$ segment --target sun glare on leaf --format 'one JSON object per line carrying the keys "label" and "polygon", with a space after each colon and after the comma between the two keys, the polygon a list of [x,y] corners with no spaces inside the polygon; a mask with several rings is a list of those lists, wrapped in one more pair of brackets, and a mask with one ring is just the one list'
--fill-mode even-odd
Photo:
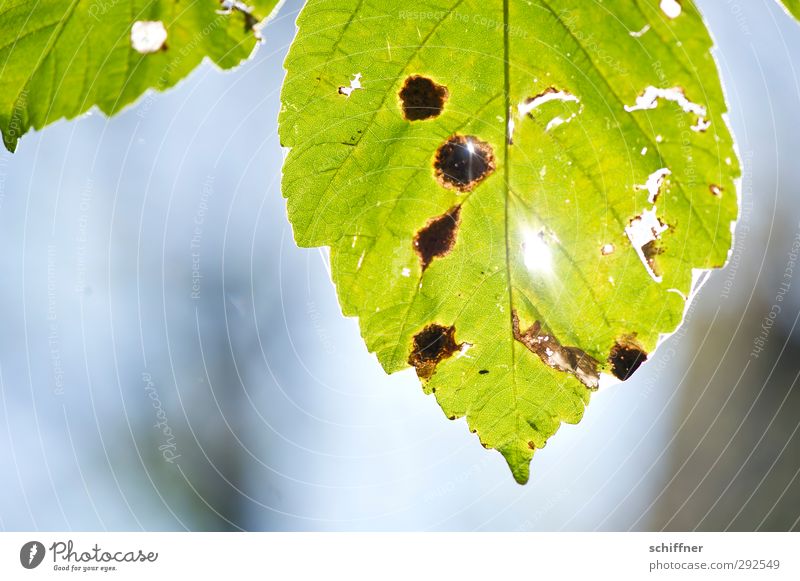
{"label": "sun glare on leaf", "polygon": [[525,230],[523,236],[523,242],[522,246],[523,254],[523,260],[526,267],[530,272],[544,273],[548,274],[552,272],[552,253],[544,238],[543,232],[536,232]]}

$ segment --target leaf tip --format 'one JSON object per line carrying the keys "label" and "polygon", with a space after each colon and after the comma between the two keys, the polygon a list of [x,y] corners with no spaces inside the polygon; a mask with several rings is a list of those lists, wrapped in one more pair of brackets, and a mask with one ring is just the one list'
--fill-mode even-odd
{"label": "leaf tip", "polygon": [[531,460],[529,459],[520,464],[516,465],[509,464],[513,476],[518,485],[524,485],[528,483],[530,474],[530,464]]}
{"label": "leaf tip", "polygon": [[511,444],[506,447],[499,449],[506,461],[514,479],[518,484],[523,485],[528,483],[530,475],[530,465],[535,449],[526,444]]}
{"label": "leaf tip", "polygon": [[15,152],[18,144],[19,138],[19,134],[12,128],[6,129],[8,128],[3,127],[0,131],[2,134],[2,140],[6,150],[11,153]]}

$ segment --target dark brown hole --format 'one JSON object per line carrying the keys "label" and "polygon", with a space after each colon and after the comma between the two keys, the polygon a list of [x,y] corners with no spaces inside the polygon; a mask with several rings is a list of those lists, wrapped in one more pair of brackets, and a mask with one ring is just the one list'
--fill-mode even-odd
{"label": "dark brown hole", "polygon": [[257,24],[258,24],[258,20],[255,16],[248,12],[244,12],[244,27],[246,33],[252,31]]}
{"label": "dark brown hole", "polygon": [[647,360],[647,355],[639,346],[626,342],[615,344],[610,353],[609,360],[613,374],[619,379],[623,381],[627,380],[640,366],[643,362]]}
{"label": "dark brown hole", "polygon": [[580,348],[562,345],[560,341],[549,332],[545,331],[538,320],[528,329],[521,332],[519,319],[517,313],[512,311],[512,322],[514,338],[535,354],[547,365],[556,370],[572,374],[587,387],[593,390],[599,387],[599,379],[598,362]]}
{"label": "dark brown hole", "polygon": [[455,244],[460,220],[460,206],[456,206],[443,215],[433,219],[417,233],[414,239],[414,246],[420,259],[423,271],[430,265],[434,258],[446,256],[452,249]]}
{"label": "dark brown hole", "polygon": [[445,142],[437,151],[434,163],[437,178],[443,186],[463,192],[471,191],[483,180],[495,170],[495,159],[491,146],[473,136],[454,135]]}
{"label": "dark brown hole", "polygon": [[448,91],[445,86],[437,84],[429,78],[416,75],[412,75],[407,78],[399,93],[405,118],[410,121],[426,120],[440,115],[448,96]]}
{"label": "dark brown hole", "polygon": [[479,370],[479,374],[484,375],[489,373],[489,370],[483,369],[481,370]]}
{"label": "dark brown hole", "polygon": [[461,345],[456,343],[454,326],[447,327],[437,324],[431,324],[426,327],[414,337],[413,348],[408,360],[409,364],[415,367],[418,375],[421,379],[429,379],[434,373],[439,362],[450,357],[461,349]]}

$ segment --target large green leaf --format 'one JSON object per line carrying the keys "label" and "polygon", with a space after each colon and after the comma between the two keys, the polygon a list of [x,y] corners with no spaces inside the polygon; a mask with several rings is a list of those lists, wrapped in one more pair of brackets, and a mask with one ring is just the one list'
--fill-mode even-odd
{"label": "large green leaf", "polygon": [[344,314],[359,317],[363,338],[389,373],[414,365],[426,392],[433,393],[449,419],[463,417],[485,446],[501,451],[518,482],[527,481],[531,457],[564,422],[579,422],[592,391],[614,375],[626,379],[666,333],[676,330],[692,291],[693,269],[720,268],[727,260],[737,208],[738,161],[724,116],[726,108],[707,30],[693,3],[658,0],[539,0],[535,2],[488,0],[310,0],[300,16],[298,36],[287,58],[279,136],[289,150],[284,169],[283,189],[298,245],[331,247],[332,272]]}
{"label": "large green leaf", "polygon": [[[0,127],[6,147],[13,152],[19,138],[32,127],[37,129],[63,117],[71,118],[85,112],[95,105],[106,114],[116,113],[150,88],[161,90],[172,86],[190,72],[206,56],[223,68],[234,66],[249,56],[256,42],[257,23],[271,12],[278,0],[259,0],[246,7],[243,3],[214,0],[9,0],[0,1]],[[166,31],[166,39],[158,36]]]}

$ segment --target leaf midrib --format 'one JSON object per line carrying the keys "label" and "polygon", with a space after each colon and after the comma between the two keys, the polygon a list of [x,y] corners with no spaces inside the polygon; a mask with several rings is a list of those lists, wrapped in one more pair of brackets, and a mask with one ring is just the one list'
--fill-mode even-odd
{"label": "leaf midrib", "polygon": [[503,57],[505,106],[503,157],[504,232],[506,257],[506,270],[508,293],[508,314],[511,366],[512,391],[515,419],[515,433],[519,435],[519,428],[520,412],[518,404],[516,369],[516,348],[513,327],[514,306],[513,297],[513,285],[510,262],[511,258],[510,250],[509,227],[510,181],[509,147],[511,139],[510,129],[511,117],[510,62],[510,39],[509,35],[510,17],[509,0],[503,0],[503,33],[504,53]]}

